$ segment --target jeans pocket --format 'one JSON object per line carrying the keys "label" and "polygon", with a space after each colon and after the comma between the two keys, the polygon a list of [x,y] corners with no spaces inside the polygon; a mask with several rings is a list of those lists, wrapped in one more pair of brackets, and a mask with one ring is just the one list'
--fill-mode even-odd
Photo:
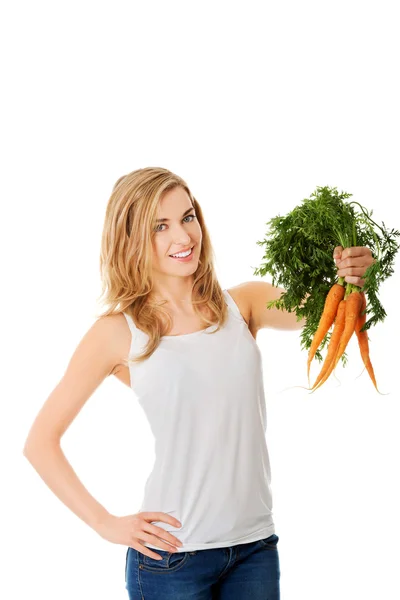
{"label": "jeans pocket", "polygon": [[279,540],[279,537],[275,534],[273,534],[267,538],[260,539],[259,541],[261,545],[268,548],[272,550],[274,550],[277,548],[277,544]]}
{"label": "jeans pocket", "polygon": [[157,572],[172,572],[177,570],[184,566],[189,556],[189,552],[173,552],[151,549],[162,557],[162,560],[158,560],[139,552],[139,568],[146,571]]}

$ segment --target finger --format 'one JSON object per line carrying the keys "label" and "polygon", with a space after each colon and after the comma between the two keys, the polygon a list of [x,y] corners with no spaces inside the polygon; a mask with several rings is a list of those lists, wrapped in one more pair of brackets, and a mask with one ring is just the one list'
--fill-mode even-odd
{"label": "finger", "polygon": [[336,258],[340,259],[342,254],[343,249],[342,246],[336,246],[333,253],[333,258],[336,259]]}
{"label": "finger", "polygon": [[140,517],[144,519],[148,522],[157,522],[159,521],[168,523],[175,527],[181,527],[182,525],[179,520],[165,513],[161,512],[141,512]]}
{"label": "finger", "polygon": [[132,548],[145,555],[157,560],[161,560],[163,557],[160,555],[155,553],[150,549],[143,545],[139,542],[136,542],[134,546],[132,543]]}
{"label": "finger", "polygon": [[[363,257],[349,257],[341,260],[337,262],[337,268],[342,270],[355,267],[364,268],[362,267],[367,268],[371,262],[369,260],[367,265],[365,256],[361,256]],[[352,273],[351,273],[347,273],[345,274],[352,275]]]}
{"label": "finger", "polygon": [[148,524],[143,527],[143,531],[150,533],[163,539],[175,546],[181,546],[182,544],[180,540],[170,533],[161,528],[154,525]]}
{"label": "finger", "polygon": [[371,250],[367,247],[351,246],[352,247],[345,248],[342,253],[341,257],[342,261],[349,257],[357,257],[364,256],[368,254],[372,255],[371,254]]}
{"label": "finger", "polygon": [[156,535],[153,535],[144,531],[143,531],[139,533],[142,540],[154,545],[156,545],[163,549],[167,551],[172,552],[176,551],[177,549],[176,547],[171,545],[160,538]]}
{"label": "finger", "polygon": [[365,283],[366,282],[359,277],[351,276],[347,276],[344,278],[346,282],[357,286],[359,287],[363,287]]}
{"label": "finger", "polygon": [[364,266],[362,267],[349,267],[341,269],[338,269],[337,274],[340,277],[361,277],[365,274],[366,270]]}

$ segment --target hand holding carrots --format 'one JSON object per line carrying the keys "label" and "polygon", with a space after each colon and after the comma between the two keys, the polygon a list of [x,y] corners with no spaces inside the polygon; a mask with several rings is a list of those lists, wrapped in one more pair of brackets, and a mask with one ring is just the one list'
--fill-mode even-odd
{"label": "hand holding carrots", "polygon": [[369,266],[375,262],[375,260],[372,256],[371,250],[367,247],[351,247],[343,249],[341,246],[336,246],[334,250],[333,256],[335,260],[338,271],[338,276],[344,278],[347,283],[350,283],[359,287],[363,287],[366,282],[362,278]]}

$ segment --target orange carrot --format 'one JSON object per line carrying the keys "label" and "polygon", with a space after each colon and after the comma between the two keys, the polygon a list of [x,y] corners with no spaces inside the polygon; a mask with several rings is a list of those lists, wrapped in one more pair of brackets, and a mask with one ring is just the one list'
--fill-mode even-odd
{"label": "orange carrot", "polygon": [[362,314],[366,308],[366,301],[365,292],[360,292],[362,300],[359,317],[358,317],[355,329],[356,335],[357,335],[360,352],[363,362],[372,381],[377,391],[378,390],[373,367],[371,363],[369,355],[369,351],[368,332],[366,331],[360,332],[366,321],[366,314]]}
{"label": "orange carrot", "polygon": [[347,296],[346,301],[345,326],[339,345],[333,368],[335,368],[337,364],[344,352],[355,330],[356,323],[359,316],[362,299],[360,291],[353,291]]}
{"label": "orange carrot", "polygon": [[342,299],[340,302],[338,307],[333,330],[330,340],[326,357],[322,368],[312,388],[313,392],[324,383],[331,373],[334,367],[336,355],[338,350],[340,340],[344,330],[345,326],[346,300]]}
{"label": "orange carrot", "polygon": [[310,365],[321,343],[332,324],[335,318],[339,304],[343,300],[345,292],[345,287],[339,284],[335,283],[328,292],[325,302],[323,311],[319,323],[309,350],[307,366],[307,375],[309,380]]}

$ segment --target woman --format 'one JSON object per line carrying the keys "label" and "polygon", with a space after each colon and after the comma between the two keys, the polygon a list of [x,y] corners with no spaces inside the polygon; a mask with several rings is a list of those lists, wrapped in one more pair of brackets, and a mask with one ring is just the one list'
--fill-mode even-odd
{"label": "woman", "polygon": [[[265,439],[266,417],[261,355],[255,339],[260,328],[300,329],[305,323],[296,321],[295,313],[266,309],[266,304],[284,291],[264,281],[250,281],[222,291],[215,275],[210,239],[199,204],[183,179],[164,168],[143,168],[125,175],[115,183],[106,211],[101,250],[101,267],[104,301],[109,307],[81,339],[59,384],[52,392],[33,423],[23,452],[58,498],[107,541],[127,546],[124,583],[131,599],[157,600],[204,599],[279,599],[280,569],[272,506],[269,457]],[[60,439],[94,390],[111,373],[133,389],[147,416],[156,440],[156,461],[147,481],[141,509],[137,514],[120,517],[111,514],[91,496],[74,473],[61,450]],[[336,248],[334,254],[341,255],[338,274],[357,285],[373,259],[369,248]]]}

